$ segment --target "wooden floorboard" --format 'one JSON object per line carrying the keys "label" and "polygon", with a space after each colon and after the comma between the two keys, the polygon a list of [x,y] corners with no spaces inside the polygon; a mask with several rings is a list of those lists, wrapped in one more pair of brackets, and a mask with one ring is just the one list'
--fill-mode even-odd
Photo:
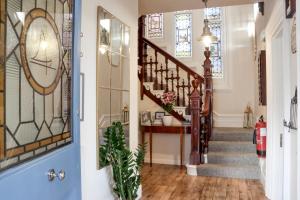
{"label": "wooden floorboard", "polygon": [[192,176],[188,176],[185,169],[181,169],[177,166],[153,164],[152,168],[147,164],[143,167],[142,176],[142,184],[143,192],[142,200],[268,200],[264,195],[264,191],[260,182],[256,180],[232,179],[226,178],[210,177]]}

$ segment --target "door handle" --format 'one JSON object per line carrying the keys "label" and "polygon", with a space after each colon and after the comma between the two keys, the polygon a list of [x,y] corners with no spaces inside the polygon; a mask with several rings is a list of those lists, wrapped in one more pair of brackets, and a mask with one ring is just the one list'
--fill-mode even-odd
{"label": "door handle", "polygon": [[60,170],[57,175],[59,180],[62,181],[65,179],[66,174],[64,170]]}
{"label": "door handle", "polygon": [[50,182],[54,181],[54,180],[56,177],[57,176],[55,170],[54,169],[50,169],[47,174],[48,175],[48,179]]}
{"label": "door handle", "polygon": [[48,175],[48,179],[50,182],[54,181],[56,177],[61,181],[63,181],[65,178],[66,174],[64,170],[60,170],[57,174],[54,169],[50,169],[47,174]]}

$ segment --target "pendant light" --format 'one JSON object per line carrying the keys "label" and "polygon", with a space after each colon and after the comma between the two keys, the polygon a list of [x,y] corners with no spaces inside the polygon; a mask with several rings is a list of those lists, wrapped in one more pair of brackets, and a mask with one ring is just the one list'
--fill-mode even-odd
{"label": "pendant light", "polygon": [[103,19],[100,19],[100,24],[102,31],[101,29],[100,40],[100,44],[99,49],[101,53],[101,54],[105,54],[109,49],[110,43],[110,33],[111,20],[108,18],[106,18],[106,14],[107,14],[104,10]]}
{"label": "pendant light", "polygon": [[[208,24],[209,24],[208,18],[207,15],[207,11],[206,13],[206,17],[205,15],[204,23],[203,32],[201,36],[198,40],[199,41],[204,43],[205,47],[209,47],[211,43],[219,41],[218,40],[218,38],[212,34]],[[203,0],[203,2],[205,3],[205,7],[207,10],[207,1],[209,0]]]}

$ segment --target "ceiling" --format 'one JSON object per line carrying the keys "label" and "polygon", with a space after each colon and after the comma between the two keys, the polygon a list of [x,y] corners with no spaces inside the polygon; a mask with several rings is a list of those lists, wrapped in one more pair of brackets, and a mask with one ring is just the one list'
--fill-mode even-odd
{"label": "ceiling", "polygon": [[[167,12],[171,12],[175,11],[186,10],[199,9],[204,8],[204,3],[200,0],[139,0],[139,12],[141,15],[144,14],[154,13]],[[254,3],[260,1],[264,1],[262,0],[208,0],[208,7],[219,7],[236,5],[249,4]]]}

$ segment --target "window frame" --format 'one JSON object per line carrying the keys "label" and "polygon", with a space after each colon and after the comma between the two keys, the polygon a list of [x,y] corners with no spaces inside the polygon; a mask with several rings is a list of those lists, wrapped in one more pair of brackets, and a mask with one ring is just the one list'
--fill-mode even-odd
{"label": "window frame", "polygon": [[[214,44],[218,44],[220,49],[219,55],[221,64],[220,63],[221,72],[219,76],[216,76],[216,72],[215,74],[212,67],[212,78],[217,79],[224,79],[225,75],[225,55],[224,57],[226,43],[225,28],[225,9],[224,9],[221,7],[215,7],[213,8],[209,8],[205,9],[204,12],[204,17],[207,17],[209,21],[209,26],[211,29],[211,25],[214,24],[219,25],[220,27],[220,38],[218,42],[212,43]],[[213,9],[215,8],[219,8],[220,10],[220,18],[211,19],[207,16],[207,13],[208,9]],[[211,59],[213,67],[214,67],[214,61]],[[217,57],[216,55],[215,57]]]}
{"label": "window frame", "polygon": [[[150,14],[146,15],[146,34],[147,38],[152,39],[160,39],[164,38],[164,13],[152,13],[154,14]],[[161,32],[159,36],[152,36],[149,34],[150,30],[149,26],[150,22],[149,21],[149,17],[153,15],[161,15],[160,24],[160,26]]]}

